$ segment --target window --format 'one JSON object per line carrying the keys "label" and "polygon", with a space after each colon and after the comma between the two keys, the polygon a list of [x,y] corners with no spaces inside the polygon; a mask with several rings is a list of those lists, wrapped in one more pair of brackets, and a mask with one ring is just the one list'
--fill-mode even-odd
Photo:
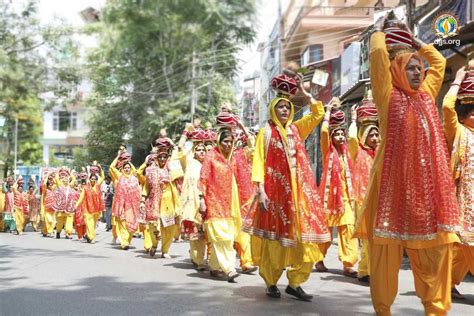
{"label": "window", "polygon": [[58,131],[66,131],[71,130],[69,129],[76,130],[77,128],[77,113],[75,112],[62,111],[58,111],[53,113],[53,130]]}
{"label": "window", "polygon": [[302,66],[319,61],[323,59],[323,45],[321,44],[314,44],[312,45],[311,45],[306,48],[301,56],[301,58],[300,62]]}
{"label": "window", "polygon": [[77,114],[76,112],[72,112],[71,115],[71,129],[73,130],[77,130]]}

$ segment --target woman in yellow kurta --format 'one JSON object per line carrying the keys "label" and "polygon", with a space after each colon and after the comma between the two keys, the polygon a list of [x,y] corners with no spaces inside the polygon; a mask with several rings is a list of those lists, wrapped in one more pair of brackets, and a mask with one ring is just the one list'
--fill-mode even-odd
{"label": "woman in yellow kurta", "polygon": [[28,192],[29,215],[29,220],[32,225],[33,229],[35,232],[37,231],[40,218],[39,215],[38,204],[36,196],[37,192],[37,189],[34,182],[30,182],[32,183],[29,183]]}
{"label": "woman in yellow kurta", "polygon": [[158,241],[161,237],[162,244],[161,248],[162,258],[171,258],[169,251],[177,230],[179,229],[178,222],[179,199],[178,192],[173,181],[177,180],[172,178],[172,174],[169,168],[168,160],[170,159],[170,154],[174,144],[167,138],[158,138],[155,143],[157,149],[153,159],[147,159],[147,167],[144,172],[145,180],[142,191],[141,209],[141,213],[145,213],[143,217],[147,226],[145,232],[145,240],[150,240],[151,244],[149,250],[150,255],[154,256],[158,245]]}
{"label": "woman in yellow kurta", "polygon": [[352,178],[354,202],[354,209],[356,217],[355,236],[361,239],[361,253],[358,268],[358,277],[359,281],[367,283],[370,281],[369,248],[365,223],[362,214],[362,204],[367,192],[370,171],[373,165],[376,150],[380,140],[379,135],[377,110],[372,100],[372,95],[369,89],[362,105],[358,107],[354,106],[352,112],[352,122],[349,128],[348,143],[350,156],[353,163],[353,174]]}
{"label": "woman in yellow kurta", "polygon": [[234,137],[232,131],[224,128],[218,134],[218,147],[210,150],[204,159],[200,174],[199,187],[202,193],[200,204],[200,211],[204,218],[205,229],[212,247],[212,252],[208,263],[212,274],[217,276],[220,269],[227,275],[227,280],[233,283],[235,278],[239,276],[235,268],[235,259],[236,253],[233,247],[234,241],[240,244],[245,244],[244,236],[240,231],[242,224],[242,214],[246,215],[254,196],[254,189],[250,177],[250,171],[245,154],[242,149],[234,150]]}
{"label": "woman in yellow kurta", "polygon": [[112,207],[112,222],[113,228],[120,240],[122,250],[128,250],[134,233],[137,231],[138,227],[137,217],[140,204],[140,193],[141,189],[136,175],[136,171],[130,161],[132,156],[122,146],[116,157],[110,166],[109,171],[111,177],[114,184],[115,194]]}
{"label": "woman in yellow kurta", "polygon": [[14,197],[14,215],[17,232],[20,235],[22,235],[26,225],[26,221],[28,212],[28,193],[24,191],[23,186],[24,182],[21,176],[17,179],[16,185],[13,189]]}
{"label": "woman in yellow kurta", "polygon": [[[318,243],[323,243],[330,240],[321,203],[308,156],[304,147],[304,141],[321,121],[324,115],[324,106],[303,89],[301,81],[299,88],[309,102],[311,113],[293,123],[294,105],[289,99],[290,91],[285,95],[280,95],[272,100],[269,105],[270,120],[259,132],[253,157],[252,180],[258,184],[258,207],[250,223],[244,225],[244,230],[261,239],[261,246],[252,248],[252,254],[259,267],[259,273],[267,285],[266,294],[276,299],[282,296],[276,284],[286,268],[289,284],[286,289],[287,293],[303,300],[309,300],[313,297],[307,293],[299,286],[309,278],[314,263],[322,260],[323,256],[318,247]],[[295,82],[283,75],[273,78],[276,83]]]}
{"label": "woman in yellow kurta", "polygon": [[82,207],[84,211],[84,220],[86,228],[86,232],[85,237],[87,242],[94,244],[96,235],[96,225],[101,213],[105,210],[105,206],[102,195],[101,186],[105,178],[102,168],[98,167],[100,168],[100,174],[92,173],[89,177],[89,182],[82,186],[80,195],[76,203],[76,208]]}
{"label": "woman in yellow kurta", "polygon": [[[398,284],[398,274],[404,249],[409,256],[414,277],[416,293],[421,298],[426,314],[445,314],[451,307],[451,277],[452,247],[459,239],[454,232],[460,227],[454,187],[447,160],[448,152],[437,110],[435,100],[442,83],[446,62],[442,55],[431,45],[427,45],[416,39],[412,39],[409,31],[397,29],[398,36],[393,36],[393,31],[386,29],[387,35],[383,33],[385,17],[375,23],[376,32],[372,34],[370,41],[370,72],[373,96],[378,110],[381,141],[374,162],[367,196],[363,206],[371,252],[370,260],[371,274],[370,285],[373,305],[377,315],[389,315],[391,306],[397,294]],[[403,49],[390,48],[390,56],[386,42],[392,46],[401,33],[407,44],[399,43]],[[425,58],[430,66],[425,79],[421,57]],[[418,48],[418,53],[412,49],[411,43]]]}
{"label": "woman in yellow kurta", "polygon": [[3,215],[4,230],[6,231],[7,229],[12,233],[16,231],[16,228],[14,216],[14,194],[13,190],[14,182],[12,178],[7,178],[5,189],[6,189],[5,194],[4,214]]}
{"label": "woman in yellow kurta", "polygon": [[42,186],[40,192],[41,192],[40,201],[40,215],[42,219],[42,227],[41,229],[43,237],[54,237],[55,217],[55,213],[53,207],[55,198],[53,189],[55,185],[54,182],[54,177],[52,173],[46,175],[41,185]]}
{"label": "woman in yellow kurta", "polygon": [[[451,156],[453,175],[456,182],[456,190],[460,212],[460,219],[462,227],[461,235],[461,243],[455,244],[454,249],[452,279],[452,298],[464,298],[454,286],[461,283],[468,271],[474,272],[474,66],[470,71],[468,76],[464,68],[459,69],[453,82],[443,101],[443,106],[444,128],[449,147],[452,153]],[[456,114],[455,107],[459,108]]]}
{"label": "woman in yellow kurta", "polygon": [[[327,219],[328,226],[330,231],[337,226],[338,236],[338,243],[339,259],[343,264],[343,275],[350,277],[356,277],[357,272],[352,269],[358,259],[358,246],[357,239],[352,238],[354,232],[355,216],[351,201],[353,200],[352,171],[352,163],[347,150],[347,146],[345,130],[345,119],[344,112],[338,110],[332,111],[333,106],[340,101],[335,98],[328,106],[321,130],[321,149],[323,160],[323,172],[321,181],[320,192],[324,207],[328,214]],[[318,272],[326,272],[327,270],[322,260],[315,265]],[[326,255],[327,251],[331,244],[331,242],[320,245],[321,252]]]}
{"label": "woman in yellow kurta", "polygon": [[54,200],[54,206],[56,221],[56,238],[59,239],[62,230],[64,229],[66,239],[70,239],[73,231],[73,221],[74,217],[75,203],[77,200],[77,195],[73,187],[75,182],[75,178],[71,176],[70,170],[66,167],[62,167],[55,178]]}
{"label": "woman in yellow kurta", "polygon": [[0,232],[3,232],[4,230],[4,224],[3,220],[5,205],[5,199],[4,184],[3,179],[0,179]]}
{"label": "woman in yellow kurta", "polygon": [[192,138],[193,144],[193,150],[194,156],[192,160],[187,163],[186,170],[184,176],[182,191],[180,196],[180,200],[182,207],[182,221],[185,228],[189,227],[190,256],[193,263],[198,271],[206,270],[204,264],[205,259],[207,239],[203,227],[202,215],[199,212],[199,199],[200,193],[198,186],[202,164],[206,153],[206,148],[203,141],[198,139]]}

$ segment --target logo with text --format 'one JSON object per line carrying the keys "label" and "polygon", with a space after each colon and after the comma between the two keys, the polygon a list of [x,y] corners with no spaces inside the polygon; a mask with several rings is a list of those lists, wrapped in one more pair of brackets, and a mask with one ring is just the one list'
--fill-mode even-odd
{"label": "logo with text", "polygon": [[456,15],[449,12],[440,12],[436,17],[433,22],[433,28],[435,32],[438,37],[434,42],[435,44],[440,45],[449,45],[460,46],[460,39],[453,39],[453,37],[457,35],[460,27],[460,20]]}

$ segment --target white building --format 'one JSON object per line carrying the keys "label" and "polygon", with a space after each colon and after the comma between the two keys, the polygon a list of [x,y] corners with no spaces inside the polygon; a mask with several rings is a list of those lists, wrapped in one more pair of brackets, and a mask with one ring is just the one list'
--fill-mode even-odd
{"label": "white building", "polygon": [[[92,84],[85,80],[70,93],[77,96],[77,102],[65,105],[60,102],[51,95],[43,96],[46,102],[51,103],[58,103],[58,105],[47,111],[43,111],[43,136],[41,142],[43,146],[43,162],[47,165],[51,164],[51,159],[54,158],[64,161],[69,162],[73,159],[73,149],[79,147],[86,146],[86,137],[90,129],[87,125],[87,110],[83,102],[85,98],[92,90]],[[58,15],[65,19],[72,25],[76,27],[80,27],[87,24],[99,21],[100,11],[90,6],[97,6],[100,8],[105,4],[105,0],[88,0],[77,2],[54,0],[42,2],[40,6],[40,14],[43,21],[50,22],[53,16]],[[84,56],[86,55],[88,49],[95,47],[97,44],[97,37],[85,34],[75,34],[74,39],[80,43],[79,56]],[[84,62],[81,57],[78,60],[79,63]]]}
{"label": "white building", "polygon": [[86,123],[86,109],[82,103],[83,96],[90,91],[90,85],[84,82],[79,88],[79,102],[65,107],[61,105],[53,107],[50,111],[43,111],[43,136],[41,142],[43,146],[43,161],[48,166],[52,157],[59,159],[64,159],[69,160],[73,158],[73,148],[78,147],[83,147],[86,143],[86,137],[90,129]]}

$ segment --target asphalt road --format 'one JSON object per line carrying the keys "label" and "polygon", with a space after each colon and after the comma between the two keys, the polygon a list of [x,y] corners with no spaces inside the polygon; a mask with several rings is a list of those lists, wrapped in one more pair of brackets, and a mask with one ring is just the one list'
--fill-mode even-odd
{"label": "asphalt road", "polygon": [[[20,236],[0,232],[0,315],[141,315],[145,314],[166,315],[373,315],[373,311],[368,287],[353,279],[343,276],[341,265],[337,260],[337,245],[332,246],[325,261],[330,273],[312,273],[310,280],[302,286],[307,292],[315,295],[312,302],[299,301],[283,293],[287,283],[285,275],[280,279],[281,300],[266,298],[264,281],[257,275],[241,275],[234,284],[211,278],[208,271],[198,272],[194,269],[188,257],[189,246],[187,242],[173,244],[170,251],[173,259],[161,259],[159,253],[152,259],[143,252],[143,239],[133,239],[133,247],[127,251],[121,250],[118,245],[111,245],[111,233],[105,231],[102,223],[98,231],[97,243],[93,245],[74,240],[44,238],[31,230]],[[399,293],[392,308],[393,315],[423,315],[423,306],[414,291],[413,278],[408,262],[404,260],[399,277]],[[454,302],[450,315],[474,315],[474,278],[468,277],[458,288],[466,296],[466,300]]]}

